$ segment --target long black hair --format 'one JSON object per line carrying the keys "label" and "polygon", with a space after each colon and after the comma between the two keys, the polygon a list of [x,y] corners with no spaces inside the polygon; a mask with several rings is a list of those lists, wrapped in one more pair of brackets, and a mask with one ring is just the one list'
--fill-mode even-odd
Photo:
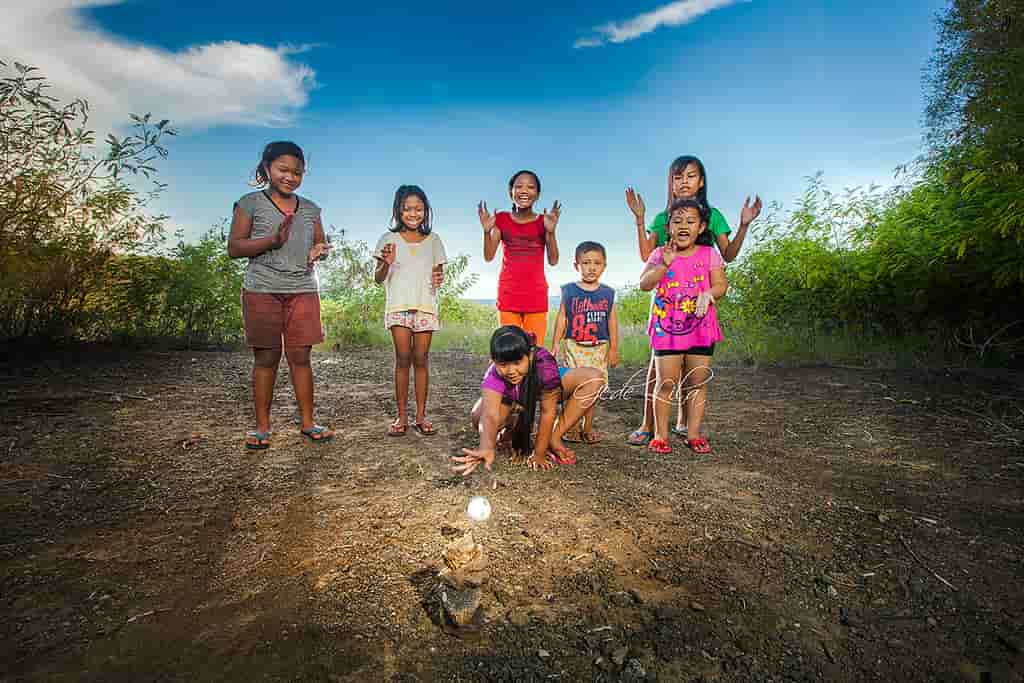
{"label": "long black hair", "polygon": [[262,153],[260,161],[254,172],[254,184],[258,187],[264,186],[270,184],[269,167],[278,157],[288,155],[298,158],[305,168],[305,160],[303,150],[296,144],[289,141],[275,141],[266,145]]}
{"label": "long black hair", "polygon": [[411,196],[417,197],[424,203],[424,218],[417,231],[426,236],[431,233],[432,209],[425,193],[418,185],[401,185],[396,191],[393,206],[393,212],[389,230],[393,232],[400,232],[408,227],[402,223],[401,214],[405,199]]}
{"label": "long black hair", "polygon": [[694,156],[688,155],[684,155],[678,157],[672,161],[668,169],[667,188],[667,199],[666,208],[669,209],[673,203],[674,199],[673,194],[673,177],[683,173],[690,164],[695,164],[703,181],[702,187],[697,191],[696,198],[701,204],[710,209],[707,198],[707,192],[708,180],[704,165],[700,159]]}
{"label": "long black hair", "polygon": [[713,246],[714,242],[708,226],[710,211],[706,203],[702,203],[698,198],[683,198],[673,201],[670,205],[668,211],[668,219],[666,225],[666,233],[668,241],[671,241],[671,215],[677,211],[693,208],[697,209],[702,223],[704,224],[705,228],[695,239],[695,244],[706,246]]}
{"label": "long black hair", "polygon": [[522,382],[523,385],[519,393],[522,412],[513,431],[512,446],[521,453],[528,454],[532,448],[530,437],[536,413],[536,407],[539,396],[539,381],[536,370],[536,347],[531,335],[518,326],[508,325],[499,328],[493,333],[490,342],[490,353],[492,361],[496,363],[517,362],[529,354],[530,361],[528,373]]}

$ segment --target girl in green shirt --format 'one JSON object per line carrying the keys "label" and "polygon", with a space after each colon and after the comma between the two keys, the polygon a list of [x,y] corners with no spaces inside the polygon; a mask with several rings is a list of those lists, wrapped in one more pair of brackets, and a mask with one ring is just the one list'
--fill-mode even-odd
{"label": "girl in green shirt", "polygon": [[[667,181],[668,191],[667,207],[676,199],[695,198],[709,208],[708,231],[717,245],[725,262],[731,262],[738,256],[750,223],[759,216],[762,206],[760,198],[756,195],[753,203],[747,198],[741,211],[740,224],[735,237],[730,240],[731,229],[722,213],[708,204],[705,165],[695,156],[680,156],[670,164]],[[660,212],[648,227],[645,223],[645,205],[641,196],[631,186],[626,189],[626,201],[636,220],[640,259],[645,263],[654,249],[667,243],[668,210]],[[654,426],[653,422],[652,389],[655,379],[653,355],[646,382],[644,415],[641,427],[630,434],[627,441],[630,445],[646,445],[653,436]],[[671,431],[686,436],[686,413],[681,394],[676,427]]]}

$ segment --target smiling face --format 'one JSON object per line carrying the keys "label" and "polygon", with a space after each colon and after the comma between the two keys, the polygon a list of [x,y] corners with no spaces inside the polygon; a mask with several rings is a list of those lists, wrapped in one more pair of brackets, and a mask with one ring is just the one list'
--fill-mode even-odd
{"label": "smiling face", "polygon": [[520,173],[513,181],[510,191],[510,196],[516,209],[522,211],[526,211],[530,210],[538,198],[540,193],[537,181],[533,175],[529,173]]}
{"label": "smiling face", "polygon": [[704,185],[704,179],[697,164],[691,161],[686,167],[672,175],[672,187],[673,199],[678,199],[692,197],[696,196],[699,191]]}
{"label": "smiling face", "polygon": [[669,231],[676,249],[683,250],[687,249],[694,245],[699,234],[706,228],[706,224],[702,222],[699,209],[692,207],[687,207],[673,212],[670,218]]}
{"label": "smiling face", "polygon": [[528,354],[517,361],[496,361],[494,364],[499,375],[506,381],[513,385],[517,385],[523,381],[529,371],[530,358]]}
{"label": "smiling face", "polygon": [[271,188],[283,196],[290,196],[301,184],[305,170],[304,163],[297,157],[290,155],[281,155],[274,159],[266,168]]}
{"label": "smiling face", "polygon": [[403,200],[400,212],[401,223],[409,230],[416,230],[423,224],[426,211],[426,206],[422,199],[415,195],[410,195]]}
{"label": "smiling face", "polygon": [[583,253],[580,257],[574,264],[575,269],[580,273],[582,281],[587,284],[597,284],[606,267],[606,261],[600,250],[591,250]]}

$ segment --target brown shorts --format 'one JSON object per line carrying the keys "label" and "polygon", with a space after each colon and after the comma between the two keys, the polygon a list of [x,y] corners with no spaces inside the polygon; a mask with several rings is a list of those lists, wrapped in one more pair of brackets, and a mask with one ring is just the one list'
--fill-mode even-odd
{"label": "brown shorts", "polygon": [[312,346],[325,340],[320,314],[320,301],[318,293],[310,292],[291,294],[277,294],[253,292],[242,290],[241,301],[247,345],[256,348],[279,348],[283,345],[287,347],[299,347]]}

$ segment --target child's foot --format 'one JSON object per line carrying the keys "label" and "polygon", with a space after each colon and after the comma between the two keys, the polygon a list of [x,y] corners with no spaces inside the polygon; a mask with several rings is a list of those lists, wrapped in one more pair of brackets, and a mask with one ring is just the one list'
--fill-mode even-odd
{"label": "child's foot", "polygon": [[549,470],[554,467],[554,463],[550,461],[547,457],[539,457],[536,452],[535,452],[526,459],[527,466],[532,470]]}
{"label": "child's foot", "polygon": [[632,446],[645,446],[650,442],[654,435],[652,431],[634,430],[627,438],[627,443]]}
{"label": "child's foot", "polygon": [[583,441],[580,431],[578,427],[575,427],[564,434],[563,433],[562,439],[564,442],[575,443],[579,443]]}
{"label": "child's foot", "polygon": [[318,443],[329,441],[335,436],[333,430],[323,426],[315,424],[309,428],[303,429],[300,430],[302,435],[309,439],[311,442]]}
{"label": "child's foot", "polygon": [[511,448],[513,439],[513,435],[511,430],[507,428],[503,428],[498,432],[496,444],[496,450],[502,450]]}
{"label": "child's foot", "polygon": [[575,465],[577,462],[576,454],[570,449],[563,445],[560,447],[549,446],[548,451],[548,458],[557,465]]}
{"label": "child's foot", "polygon": [[270,431],[266,430],[267,431],[251,431],[246,434],[245,443],[245,448],[251,450],[264,450],[268,449],[270,445],[269,441]]}
{"label": "child's foot", "polygon": [[589,430],[581,433],[580,440],[586,444],[596,444],[603,441],[603,435],[597,431]]}
{"label": "child's foot", "polygon": [[[679,424],[672,428],[672,433],[676,435],[688,438],[688,429],[687,424],[683,423]],[[705,423],[701,423],[699,431],[699,437],[706,438],[708,434]]]}
{"label": "child's foot", "polygon": [[408,427],[407,423],[401,418],[397,418],[389,427],[387,434],[392,437],[398,437],[403,436],[406,434]]}
{"label": "child's foot", "polygon": [[427,436],[436,434],[436,430],[430,421],[424,418],[422,419],[417,419],[414,423],[413,427],[420,435]]}
{"label": "child's foot", "polygon": [[666,439],[652,439],[647,448],[652,452],[662,455],[667,455],[672,453],[672,448]]}
{"label": "child's foot", "polygon": [[689,439],[685,442],[687,447],[697,454],[710,454],[712,450],[708,441],[703,438],[695,438],[693,439]]}

